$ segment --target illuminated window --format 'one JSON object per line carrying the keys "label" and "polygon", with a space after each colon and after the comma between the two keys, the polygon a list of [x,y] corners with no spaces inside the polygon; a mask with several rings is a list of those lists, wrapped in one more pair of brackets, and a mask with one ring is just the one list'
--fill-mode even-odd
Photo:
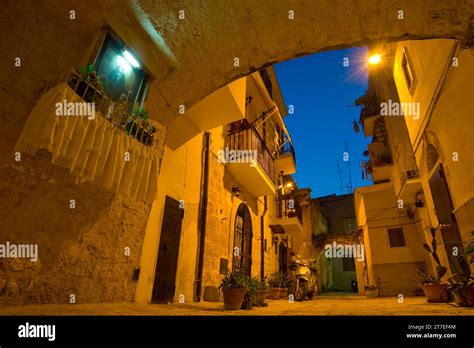
{"label": "illuminated window", "polygon": [[108,35],[105,40],[99,53],[95,66],[98,75],[102,82],[105,93],[115,101],[121,97],[126,99],[130,107],[131,112],[136,105],[141,105],[145,96],[148,77],[143,69],[143,65],[136,57],[132,51],[110,35]]}
{"label": "illuminated window", "polygon": [[403,228],[399,227],[401,228],[391,228],[387,230],[388,232],[389,243],[390,247],[402,247],[406,246],[405,238],[404,237]]}

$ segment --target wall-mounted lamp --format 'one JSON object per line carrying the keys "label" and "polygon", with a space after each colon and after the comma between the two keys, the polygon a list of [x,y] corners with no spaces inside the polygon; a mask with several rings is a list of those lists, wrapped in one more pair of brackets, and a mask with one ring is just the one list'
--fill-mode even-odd
{"label": "wall-mounted lamp", "polygon": [[233,196],[238,197],[240,196],[241,190],[237,185],[232,187],[232,192]]}

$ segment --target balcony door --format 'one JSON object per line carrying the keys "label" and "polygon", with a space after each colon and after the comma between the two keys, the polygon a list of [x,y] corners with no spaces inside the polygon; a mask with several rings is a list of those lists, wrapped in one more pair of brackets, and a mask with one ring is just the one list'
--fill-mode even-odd
{"label": "balcony door", "polygon": [[242,203],[237,210],[234,226],[234,237],[233,260],[233,271],[240,270],[249,276],[251,275],[251,267],[252,261],[251,257],[252,253],[252,225],[250,212],[246,204]]}
{"label": "balcony door", "polygon": [[434,203],[435,209],[439,223],[442,227],[440,228],[449,263],[449,266],[453,274],[462,273],[462,269],[467,265],[459,262],[457,257],[453,253],[454,248],[456,247],[458,251],[458,255],[462,254],[463,248],[462,242],[454,213],[453,214],[454,208],[442,165],[440,164],[431,177],[429,181],[430,188]]}

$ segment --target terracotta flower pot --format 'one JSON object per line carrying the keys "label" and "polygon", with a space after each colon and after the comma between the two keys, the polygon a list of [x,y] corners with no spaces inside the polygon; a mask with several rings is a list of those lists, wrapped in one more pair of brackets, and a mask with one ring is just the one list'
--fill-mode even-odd
{"label": "terracotta flower pot", "polygon": [[244,297],[247,292],[247,288],[224,288],[223,290],[224,304],[225,309],[232,310],[237,310],[241,308]]}
{"label": "terracotta flower pot", "polygon": [[263,304],[266,299],[271,295],[271,291],[269,290],[258,290],[256,295],[257,303],[258,304]]}
{"label": "terracotta flower pot", "polygon": [[429,303],[440,303],[447,302],[448,300],[448,293],[446,290],[446,284],[422,284],[421,287]]}
{"label": "terracotta flower pot", "polygon": [[270,298],[273,300],[277,300],[281,298],[280,297],[281,289],[279,288],[271,288],[271,294]]}
{"label": "terracotta flower pot", "polygon": [[283,299],[288,299],[289,292],[288,288],[281,288],[280,294],[280,298]]}

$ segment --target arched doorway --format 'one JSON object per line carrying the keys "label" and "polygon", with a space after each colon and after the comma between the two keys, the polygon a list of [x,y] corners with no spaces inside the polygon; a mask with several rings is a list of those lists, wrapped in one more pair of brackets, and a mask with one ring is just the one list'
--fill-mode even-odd
{"label": "arched doorway", "polygon": [[251,275],[252,253],[252,225],[250,211],[246,204],[241,203],[238,208],[236,214],[234,225],[233,271],[240,270],[249,276]]}

